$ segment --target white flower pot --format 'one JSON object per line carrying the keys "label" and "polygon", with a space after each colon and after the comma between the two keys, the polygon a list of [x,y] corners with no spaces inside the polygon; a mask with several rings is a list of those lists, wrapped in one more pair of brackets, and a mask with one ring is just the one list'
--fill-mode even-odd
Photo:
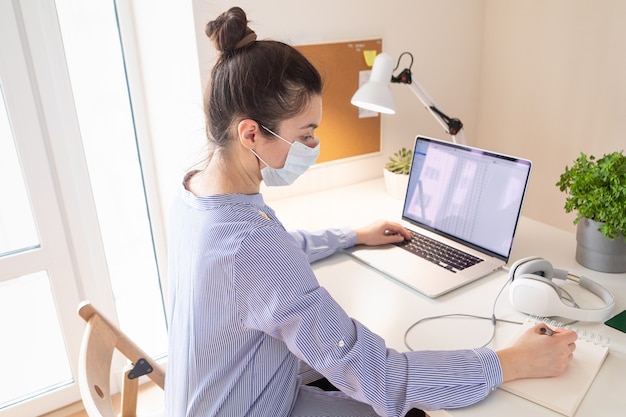
{"label": "white flower pot", "polygon": [[384,179],[387,193],[395,199],[404,200],[407,191],[409,175],[399,174],[394,173],[386,169],[383,169]]}

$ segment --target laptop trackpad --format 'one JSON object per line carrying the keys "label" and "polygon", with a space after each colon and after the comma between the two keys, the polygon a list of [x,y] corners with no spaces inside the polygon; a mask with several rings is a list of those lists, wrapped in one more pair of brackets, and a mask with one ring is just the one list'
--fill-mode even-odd
{"label": "laptop trackpad", "polygon": [[395,246],[388,245],[377,247],[358,246],[344,251],[362,262],[372,267],[378,271],[405,284],[423,294],[429,297],[434,298],[474,280],[467,277],[462,273],[449,271],[414,254]]}

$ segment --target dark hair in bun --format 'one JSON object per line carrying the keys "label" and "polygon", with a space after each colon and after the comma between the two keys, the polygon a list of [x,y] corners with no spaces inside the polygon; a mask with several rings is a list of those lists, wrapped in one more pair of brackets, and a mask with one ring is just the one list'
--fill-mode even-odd
{"label": "dark hair in bun", "polygon": [[205,32],[221,55],[213,68],[205,96],[205,109],[209,136],[216,146],[225,147],[229,145],[230,129],[241,120],[248,118],[261,122],[270,129],[274,130],[282,120],[295,116],[307,106],[312,96],[322,94],[322,82],[320,74],[314,67],[301,53],[291,46],[281,42],[268,40],[256,41],[256,34],[248,26],[247,16],[241,8],[233,7],[206,25]]}
{"label": "dark hair in bun", "polygon": [[240,7],[234,7],[221,15],[215,20],[210,22],[206,25],[205,32],[208,37],[213,41],[215,48],[223,54],[231,54],[236,50],[248,45],[256,40],[256,34],[247,26],[248,22],[245,12]]}

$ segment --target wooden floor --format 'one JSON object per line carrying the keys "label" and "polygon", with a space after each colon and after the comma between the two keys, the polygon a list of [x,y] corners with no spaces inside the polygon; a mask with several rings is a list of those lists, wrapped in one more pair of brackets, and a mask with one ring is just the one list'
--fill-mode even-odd
{"label": "wooden floor", "polygon": [[[137,412],[137,416],[142,417],[155,416],[161,414],[163,410],[163,392],[160,388],[150,381],[143,384],[139,387],[139,392]],[[81,403],[78,403],[57,411],[41,416],[39,417],[88,417],[87,413],[84,410]],[[116,413],[119,413],[119,395],[115,395],[113,401]]]}

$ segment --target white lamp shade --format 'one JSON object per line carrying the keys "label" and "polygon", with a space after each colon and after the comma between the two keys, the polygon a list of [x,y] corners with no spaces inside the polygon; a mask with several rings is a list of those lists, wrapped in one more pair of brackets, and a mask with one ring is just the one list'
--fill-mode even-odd
{"label": "white lamp shade", "polygon": [[376,56],[371,72],[369,81],[358,89],[351,99],[352,104],[361,108],[382,113],[391,114],[395,114],[395,104],[391,90],[389,86],[391,80],[393,68],[393,59],[389,54],[381,53]]}

